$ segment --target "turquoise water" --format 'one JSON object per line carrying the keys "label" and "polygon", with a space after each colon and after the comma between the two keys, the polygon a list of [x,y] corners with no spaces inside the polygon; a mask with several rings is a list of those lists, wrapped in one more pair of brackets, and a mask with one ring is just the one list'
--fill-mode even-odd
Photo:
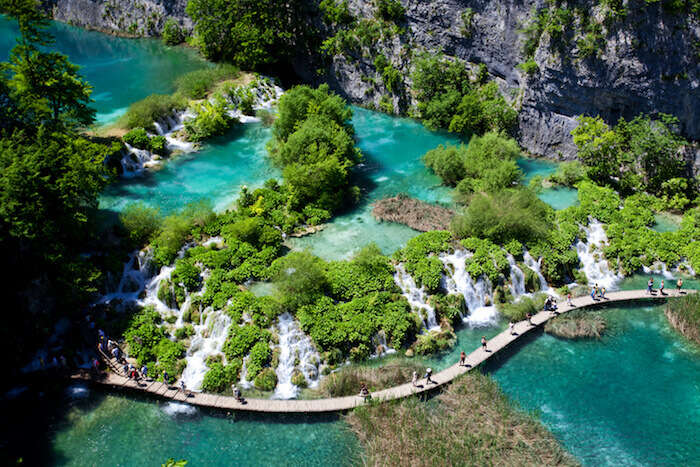
{"label": "turquoise water", "polygon": [[578,192],[575,188],[561,187],[555,188],[544,188],[538,193],[538,197],[543,201],[551,206],[556,210],[564,209],[578,204]]}
{"label": "turquoise water", "polygon": [[[207,62],[198,57],[197,53],[183,47],[165,47],[160,40],[150,39],[123,39],[93,31],[89,31],[64,24],[52,22],[49,31],[57,38],[53,48],[67,55],[72,62],[81,66],[80,72],[94,88],[92,97],[95,101],[93,106],[97,111],[97,123],[106,123],[114,120],[125,111],[130,104],[154,93],[170,93],[174,91],[173,81],[181,74],[207,66]],[[15,23],[0,15],[0,60],[6,60],[18,34],[18,30]]]}
{"label": "turquoise water", "polygon": [[365,157],[365,163],[358,169],[358,180],[363,189],[363,198],[359,205],[350,212],[335,217],[326,229],[315,235],[291,241],[291,245],[297,249],[308,249],[318,256],[331,260],[347,258],[362,247],[372,242],[376,243],[384,253],[390,253],[403,246],[411,238],[419,233],[403,225],[378,222],[371,214],[371,204],[380,199],[402,193],[429,202],[451,203],[451,190],[441,184],[441,179],[429,171],[421,161],[421,156],[438,145],[447,143],[456,144],[460,142],[454,135],[430,131],[417,121],[409,119],[392,117],[384,114],[355,107],[353,121],[359,146]]}
{"label": "turquoise water", "polygon": [[601,341],[589,340],[571,341],[558,339],[545,334],[529,342],[492,369],[492,374],[506,394],[526,410],[539,412],[542,420],[568,450],[586,465],[697,465],[700,452],[700,351],[671,330],[659,306],[637,306],[608,309],[604,312],[609,328]]}
{"label": "turquoise water", "polygon": [[655,214],[654,217],[655,222],[651,229],[661,232],[672,232],[677,231],[680,227],[679,221],[678,219],[667,214]]}
{"label": "turquoise water", "polygon": [[91,391],[82,399],[68,402],[70,407],[59,422],[52,428],[51,464],[68,466],[139,465],[159,465],[170,457],[189,460],[189,466],[237,465],[246,466],[269,465],[350,465],[357,448],[355,438],[337,416],[261,416],[210,411],[183,405]]}
{"label": "turquoise water", "polygon": [[165,163],[159,171],[146,172],[144,176],[131,179],[122,179],[106,188],[100,200],[100,208],[112,211],[121,211],[127,204],[140,201],[158,208],[167,213],[181,209],[188,203],[205,199],[210,201],[216,210],[222,211],[237,197],[243,184],[252,189],[263,184],[265,180],[279,176],[279,172],[270,165],[265,149],[265,144],[271,135],[271,130],[258,123],[249,123],[236,127],[224,137],[207,143],[200,152],[181,155]]}

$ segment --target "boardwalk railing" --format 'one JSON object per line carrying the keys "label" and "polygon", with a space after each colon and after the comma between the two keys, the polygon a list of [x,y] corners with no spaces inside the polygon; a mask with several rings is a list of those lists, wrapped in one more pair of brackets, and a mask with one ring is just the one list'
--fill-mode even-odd
{"label": "boardwalk railing", "polygon": [[[75,375],[74,378],[89,379],[100,384],[143,391],[164,398],[207,407],[273,413],[309,413],[345,411],[364,404],[364,399],[359,396],[352,396],[311,400],[294,400],[248,399],[243,403],[237,401],[235,397],[204,393],[185,393],[176,387],[157,381],[136,381],[114,373],[109,373],[99,379],[85,375]],[[448,383],[460,375],[469,371],[495,355],[510,344],[557,315],[549,311],[542,311],[531,318],[533,325],[529,324],[527,320],[516,323],[512,333],[507,329],[488,341],[486,350],[479,348],[467,355],[465,367],[456,364],[432,376],[433,384],[428,384],[421,379],[417,388],[408,383],[372,393],[373,400],[385,401],[397,399],[432,390]],[[559,304],[557,313],[562,314],[572,310],[607,304],[639,300],[662,299],[680,296],[675,290],[662,295],[658,293],[650,295],[644,290],[609,292],[604,299],[593,300],[590,296],[573,298],[571,306],[564,302]],[[681,293],[696,293],[693,289]]]}

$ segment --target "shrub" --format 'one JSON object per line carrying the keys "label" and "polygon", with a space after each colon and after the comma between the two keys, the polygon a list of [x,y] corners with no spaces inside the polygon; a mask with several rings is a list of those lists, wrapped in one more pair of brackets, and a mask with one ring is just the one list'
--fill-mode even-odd
{"label": "shrub", "polygon": [[171,275],[171,280],[176,284],[182,284],[188,292],[192,292],[199,289],[201,282],[200,271],[198,267],[194,265],[192,261],[185,259],[178,259],[175,263],[175,268]]}
{"label": "shrub", "polygon": [[183,30],[179,24],[173,18],[169,18],[165,23],[163,28],[162,33],[163,42],[167,45],[177,45],[181,43],[185,40],[185,34]]}
{"label": "shrub", "polygon": [[251,380],[255,378],[265,366],[269,365],[272,356],[272,352],[267,341],[258,341],[251,349],[249,357],[247,361],[247,379]]}
{"label": "shrub", "polygon": [[312,304],[328,287],[328,282],[325,274],[322,260],[306,252],[292,252],[287,255],[276,260],[272,267],[275,271],[273,280],[276,288],[276,296],[284,308],[293,312],[302,306]]}
{"label": "shrub", "polygon": [[499,312],[511,321],[515,321],[516,322],[524,320],[526,317],[527,313],[535,314],[542,310],[546,296],[545,294],[537,294],[534,298],[526,297],[521,297],[519,301],[512,303],[506,303],[499,305]]}
{"label": "shrub", "polygon": [[539,72],[539,68],[533,57],[527,60],[517,65],[517,68],[524,72],[526,74],[530,76],[534,75]]}
{"label": "shrub", "polygon": [[152,152],[163,156],[167,154],[167,141],[165,137],[166,136],[158,135],[150,138],[150,149]]}
{"label": "shrub", "polygon": [[119,124],[128,129],[140,128],[145,128],[149,129],[153,127],[153,123],[159,121],[171,116],[177,111],[186,108],[186,102],[181,96],[175,95],[160,95],[154,94],[130,105],[127,111],[119,120]]}
{"label": "shrub", "polygon": [[187,132],[187,136],[190,141],[196,142],[216,136],[224,135],[238,120],[228,115],[228,108],[226,102],[222,99],[214,99],[214,101],[204,101],[193,105],[192,109],[196,116],[185,121],[184,125]]}
{"label": "shrub", "polygon": [[464,161],[466,149],[463,145],[458,147],[451,145],[444,146],[441,144],[436,148],[427,152],[423,157],[424,163],[437,175],[442,179],[444,183],[451,186],[455,186],[467,175],[464,166]]}
{"label": "shrub", "polygon": [[479,193],[473,196],[468,207],[452,219],[451,229],[458,238],[474,237],[486,238],[496,243],[503,244],[513,240],[517,240],[524,244],[536,242],[548,237],[553,216],[553,210],[536,196],[534,192],[526,188],[505,190],[496,194]]}
{"label": "shrub", "polygon": [[187,324],[182,327],[176,329],[175,334],[176,339],[180,340],[189,338],[190,337],[195,334],[195,332],[194,328],[191,324]]}
{"label": "shrub", "polygon": [[558,165],[555,173],[549,176],[549,180],[552,182],[560,185],[572,187],[586,177],[586,168],[578,161],[566,161],[568,162],[563,162]]}
{"label": "shrub", "polygon": [[260,328],[254,325],[248,324],[241,326],[232,326],[229,331],[229,334],[223,348],[223,352],[228,360],[232,360],[236,358],[242,358],[246,356],[257,342],[261,342],[268,343],[270,336],[269,331]]}
{"label": "shrub", "polygon": [[235,384],[239,379],[239,375],[242,364],[240,359],[229,360],[229,363],[225,366],[220,362],[206,362],[210,369],[205,375],[202,385],[202,389],[207,392],[211,392],[222,393],[228,391],[231,385]]}
{"label": "shrub", "polygon": [[158,209],[147,206],[145,203],[139,202],[128,204],[121,213],[119,217],[122,224],[128,232],[129,239],[135,244],[139,246],[143,246],[150,242],[159,231],[163,220]]}
{"label": "shrub", "polygon": [[140,149],[146,150],[150,150],[150,139],[145,129],[143,128],[134,128],[127,133],[122,137],[123,141],[130,145]]}
{"label": "shrub", "polygon": [[277,377],[275,371],[271,368],[264,368],[255,378],[254,383],[256,388],[265,391],[273,391],[277,384]]}
{"label": "shrub", "polygon": [[377,13],[380,18],[386,21],[400,22],[403,18],[405,14],[405,10],[402,4],[397,0],[376,0]]}

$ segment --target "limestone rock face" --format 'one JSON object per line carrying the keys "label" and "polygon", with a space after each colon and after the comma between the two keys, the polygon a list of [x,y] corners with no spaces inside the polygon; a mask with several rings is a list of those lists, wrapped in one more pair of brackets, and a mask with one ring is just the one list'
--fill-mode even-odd
{"label": "limestone rock face", "polygon": [[187,0],[43,0],[55,20],[65,22],[73,25],[119,35],[134,36],[159,36],[167,18],[173,18],[177,21],[187,30],[191,30],[192,26],[191,20],[187,17],[185,11]]}
{"label": "limestone rock face", "polygon": [[[586,34],[579,22],[574,20],[556,43],[545,31],[541,36],[533,58],[539,69],[529,76],[516,67],[525,60],[523,27],[532,21],[534,9],[548,8],[547,0],[400,0],[406,11],[402,34],[380,39],[372,49],[363,54],[353,52],[332,57],[328,73],[318,75],[317,70],[327,68],[328,58],[301,50],[294,64],[297,74],[310,83],[328,82],[334,89],[354,103],[391,106],[397,111],[406,111],[414,104],[411,91],[410,73],[415,52],[443,53],[474,65],[484,64],[503,92],[520,110],[517,136],[522,146],[531,153],[562,159],[576,157],[570,132],[576,126],[575,115],[599,115],[611,124],[621,117],[631,118],[641,113],[669,113],[678,117],[685,137],[700,140],[700,20],[687,13],[665,11],[659,2],[647,5],[645,0],[625,0],[627,14],[611,19],[599,0],[570,0],[568,8],[578,8],[603,27],[601,39],[593,56],[585,57],[576,44]],[[115,33],[141,35],[158,35],[167,17],[173,17],[188,30],[193,26],[185,14],[186,0],[46,0],[56,20]],[[381,52],[405,77],[405,91],[389,98],[372,61]],[[357,18],[375,18],[375,6],[372,0],[349,0],[350,9]],[[320,16],[308,19],[322,32],[333,33],[321,22]],[[467,10],[471,11],[470,25],[466,34],[463,15]],[[316,6],[320,0],[304,0]]]}

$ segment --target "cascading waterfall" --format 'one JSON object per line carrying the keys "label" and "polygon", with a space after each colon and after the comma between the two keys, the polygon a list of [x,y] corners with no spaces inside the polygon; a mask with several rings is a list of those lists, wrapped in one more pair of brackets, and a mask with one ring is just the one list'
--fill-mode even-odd
{"label": "cascading waterfall", "polygon": [[423,321],[423,327],[428,330],[439,329],[440,327],[437,322],[434,308],[427,303],[427,295],[424,287],[417,288],[414,280],[406,271],[402,263],[398,263],[395,268],[394,280],[403,293],[402,295],[407,299],[413,311],[417,313]]}
{"label": "cascading waterfall", "polygon": [[663,275],[667,279],[673,279],[674,277],[672,273],[668,269],[665,263],[657,262],[652,265],[652,267],[643,266],[643,270],[645,274],[652,274],[654,273]]}
{"label": "cascading waterfall", "polygon": [[396,350],[392,348],[387,344],[385,332],[381,330],[371,339],[375,350],[371,358],[375,358],[380,357],[391,354],[396,353]]}
{"label": "cascading waterfall", "polygon": [[[109,303],[113,301],[118,300],[122,302],[137,302],[142,291],[155,281],[155,278],[148,280],[151,273],[151,259],[150,252],[139,251],[131,254],[128,261],[124,265],[123,272],[119,282],[113,291],[109,291],[98,300],[97,303]],[[172,269],[167,272],[168,276]]]}
{"label": "cascading waterfall", "polygon": [[596,220],[592,220],[589,225],[585,229],[587,237],[587,244],[579,239],[576,245],[577,252],[585,273],[590,285],[597,284],[608,289],[613,288],[622,277],[610,270],[608,263],[603,257],[601,245],[605,244],[608,240],[602,224]]}
{"label": "cascading waterfall", "polygon": [[311,341],[299,328],[293,317],[290,313],[286,312],[279,316],[277,325],[279,340],[279,361],[276,371],[278,382],[273,397],[275,399],[292,399],[298,395],[300,388],[292,382],[295,370],[301,371],[309,387],[317,387],[319,378],[318,365],[320,361],[320,357]]}
{"label": "cascading waterfall", "polygon": [[462,295],[470,314],[463,318],[463,322],[471,327],[480,327],[496,324],[498,317],[498,312],[495,306],[486,306],[486,297],[492,297],[492,285],[486,277],[480,277],[475,283],[466,270],[466,259],[470,257],[471,253],[465,250],[458,250],[453,253],[440,255],[440,259],[446,267],[447,271],[451,271],[445,279],[445,284],[449,293],[457,293]]}
{"label": "cascading waterfall", "polygon": [[188,389],[195,390],[200,390],[205,375],[208,370],[206,362],[208,356],[220,353],[227,336],[229,327],[231,324],[231,319],[228,314],[222,311],[214,311],[208,308],[206,320],[195,326],[195,334],[192,338],[190,346],[185,357],[187,364],[182,374],[182,379],[185,383]]}
{"label": "cascading waterfall", "polygon": [[510,271],[511,283],[510,287],[513,297],[516,299],[526,294],[524,279],[524,274],[522,270],[518,267],[514,257],[508,253],[507,257],[510,267]]}
{"label": "cascading waterfall", "polygon": [[524,250],[523,258],[526,265],[535,272],[537,276],[540,283],[540,291],[550,294],[554,293],[553,289],[549,285],[544,277],[541,272],[541,267],[540,260],[535,260],[530,254],[527,250]]}

